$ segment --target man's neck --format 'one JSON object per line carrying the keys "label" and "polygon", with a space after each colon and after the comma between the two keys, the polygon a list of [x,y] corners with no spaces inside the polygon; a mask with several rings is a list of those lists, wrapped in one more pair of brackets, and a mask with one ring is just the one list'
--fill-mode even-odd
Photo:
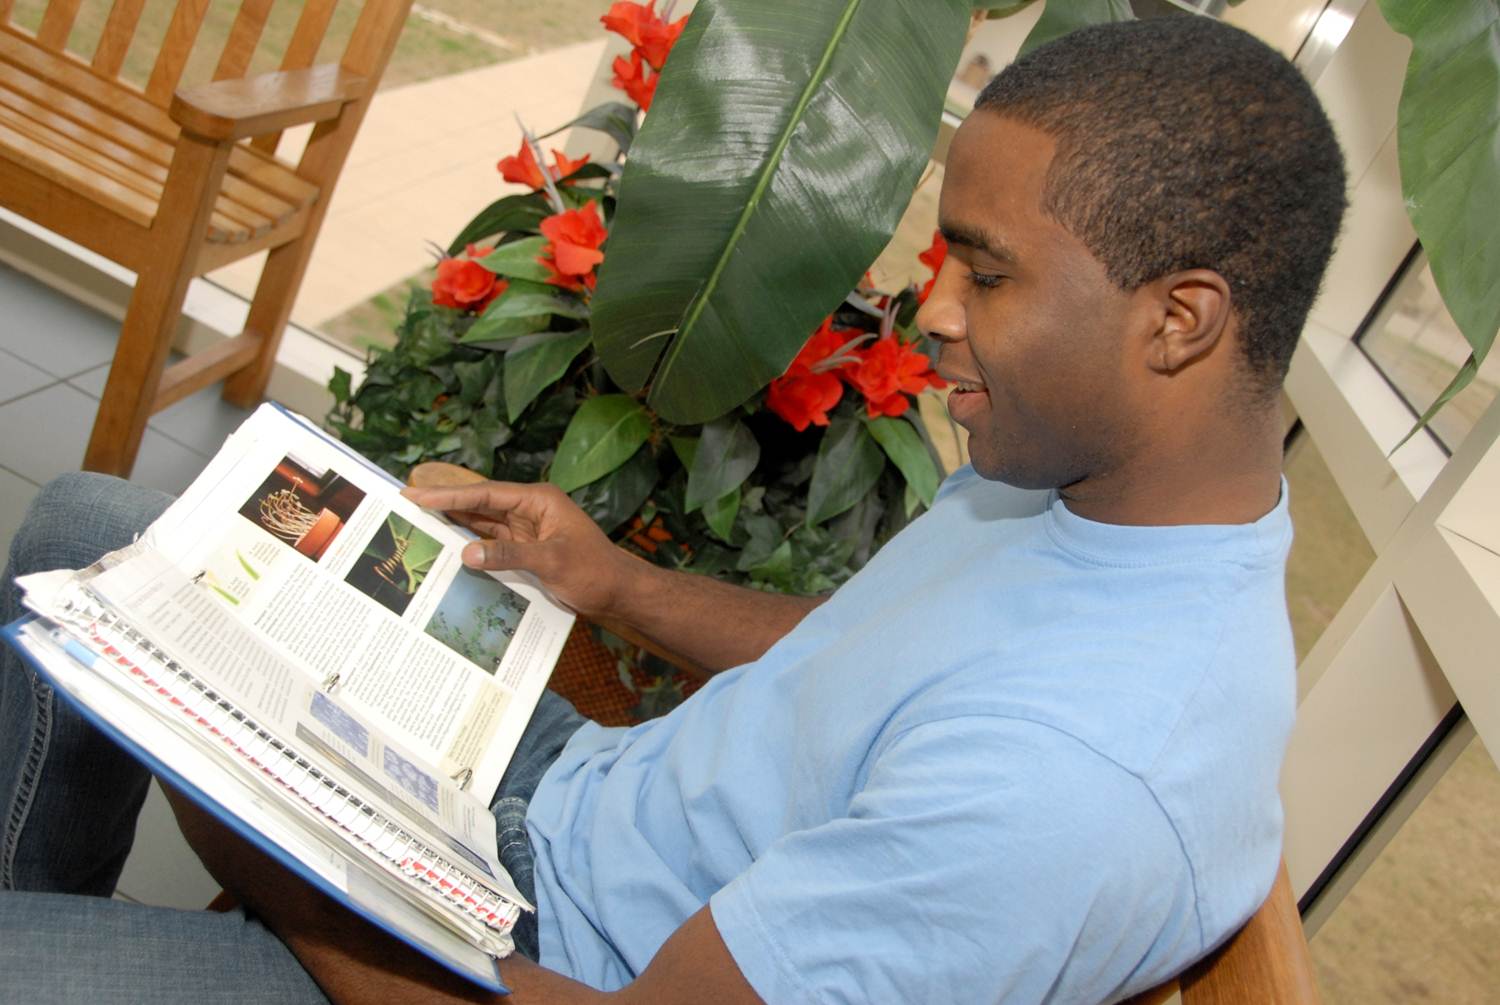
{"label": "man's neck", "polygon": [[1280,497],[1282,454],[1280,422],[1274,410],[1267,409],[1249,428],[1242,417],[1236,427],[1216,429],[1179,424],[1171,435],[1160,439],[1114,470],[1061,489],[1061,496],[1071,512],[1098,522],[1134,525],[1238,524],[1254,522],[1274,508]]}

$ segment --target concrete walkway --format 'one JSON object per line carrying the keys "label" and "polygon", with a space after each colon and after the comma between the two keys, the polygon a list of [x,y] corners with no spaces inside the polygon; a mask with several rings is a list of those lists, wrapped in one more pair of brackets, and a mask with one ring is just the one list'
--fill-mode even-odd
{"label": "concrete walkway", "polygon": [[[575,117],[609,74],[605,54],[610,40],[601,38],[492,66],[380,92],[370,108],[340,180],[292,316],[296,323],[312,329],[433,263],[432,242],[443,246],[482,208],[503,195],[525,190],[502,180],[494,167],[498,158],[515,153],[522,139],[517,114],[534,133],[543,133]],[[244,297],[252,294],[264,256],[259,254],[213,273],[210,278]],[[294,161],[306,139],[306,131],[284,140],[280,155]],[[565,149],[567,133],[542,142],[545,148]]]}

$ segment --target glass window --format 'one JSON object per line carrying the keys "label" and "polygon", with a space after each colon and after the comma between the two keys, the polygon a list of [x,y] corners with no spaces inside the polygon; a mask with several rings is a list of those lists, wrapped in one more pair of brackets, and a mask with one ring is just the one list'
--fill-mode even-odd
{"label": "glass window", "polygon": [[[1358,343],[1418,416],[1433,402],[1470,355],[1470,348],[1442,302],[1425,255],[1418,249],[1409,260],[1358,338]],[[1488,357],[1470,385],[1452,399],[1433,419],[1428,428],[1449,453],[1456,449],[1495,396],[1500,380],[1500,355]]]}

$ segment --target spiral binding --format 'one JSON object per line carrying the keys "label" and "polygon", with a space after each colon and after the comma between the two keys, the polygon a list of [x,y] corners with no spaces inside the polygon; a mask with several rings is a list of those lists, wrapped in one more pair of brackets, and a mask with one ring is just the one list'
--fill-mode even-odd
{"label": "spiral binding", "polygon": [[[93,643],[104,648],[100,655],[127,672],[136,683],[188,716],[200,732],[205,730],[354,841],[369,848],[390,867],[468,919],[500,934],[508,933],[519,915],[519,906],[487,887],[385,814],[348,789],[207,686],[151,640],[108,609],[68,599],[61,606],[75,616],[74,625],[86,632]],[[167,671],[230,719],[214,722],[155,679],[123,650],[135,649],[151,663]],[[101,626],[122,638],[108,638],[99,630]]]}

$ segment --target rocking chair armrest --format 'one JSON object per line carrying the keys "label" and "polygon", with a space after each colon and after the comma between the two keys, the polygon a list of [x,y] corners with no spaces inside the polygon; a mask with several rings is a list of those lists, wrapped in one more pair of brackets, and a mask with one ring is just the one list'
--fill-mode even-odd
{"label": "rocking chair armrest", "polygon": [[223,80],[176,91],[169,107],[170,116],[187,132],[212,140],[227,141],[274,133],[291,126],[330,119],[337,115],[344,105],[365,95],[369,86],[368,77],[346,71],[334,63],[305,69],[272,71],[239,79]]}

